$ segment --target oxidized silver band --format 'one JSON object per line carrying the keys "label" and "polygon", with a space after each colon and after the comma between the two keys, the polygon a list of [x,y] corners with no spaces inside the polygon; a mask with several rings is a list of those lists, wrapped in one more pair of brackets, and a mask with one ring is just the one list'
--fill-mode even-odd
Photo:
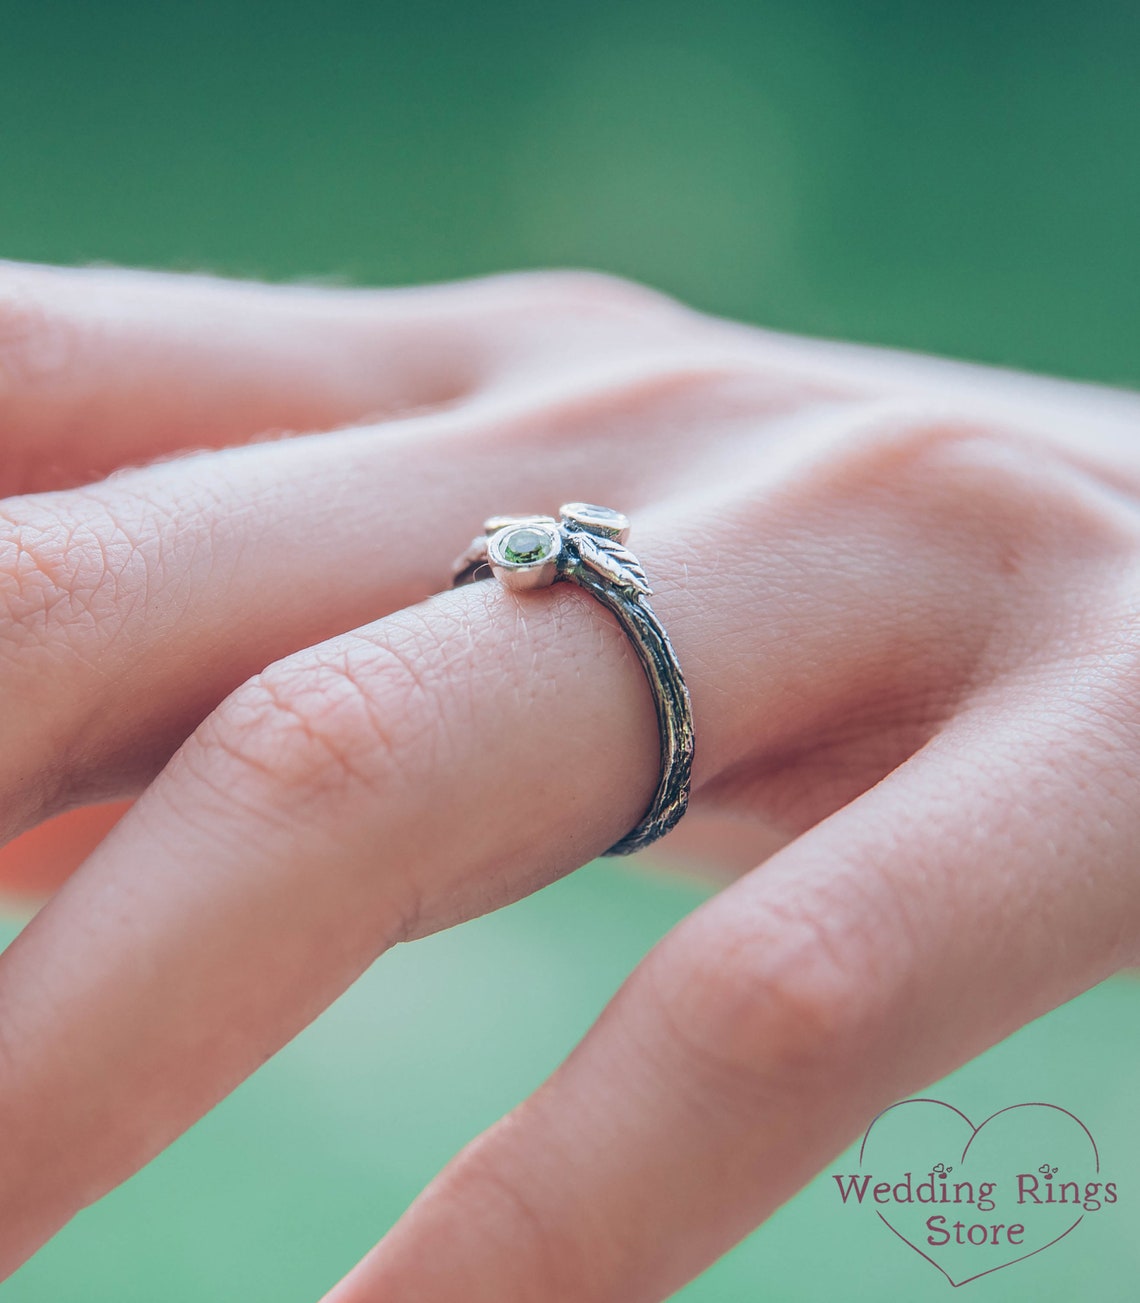
{"label": "oxidized silver band", "polygon": [[484,521],[484,531],[453,564],[452,588],[490,574],[514,589],[541,588],[562,580],[574,582],[592,594],[613,613],[636,649],[654,696],[661,746],[659,783],[649,810],[631,831],[602,854],[623,855],[642,849],[669,831],[685,813],[688,801],[694,741],[691,702],[673,646],[647,600],[652,591],[637,557],[624,546],[631,526],[627,516],[610,508],[577,502],[560,506],[560,519],[544,515],[497,515]]}

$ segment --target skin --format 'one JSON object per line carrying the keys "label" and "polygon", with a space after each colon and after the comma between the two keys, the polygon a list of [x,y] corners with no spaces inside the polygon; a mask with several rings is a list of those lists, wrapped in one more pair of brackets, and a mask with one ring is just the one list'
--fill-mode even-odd
{"label": "skin", "polygon": [[0,700],[0,806],[7,838],[85,803],[136,800],[0,957],[0,1274],[10,1273],[74,1215],[151,1159],[322,1011],[384,950],[505,904],[595,858],[640,818],[657,778],[656,720],[639,662],[609,613],[572,584],[520,595],[488,582],[448,591],[449,566],[492,511],[549,511],[574,498],[622,508],[692,693],[697,740],[690,814],[642,859],[699,865],[728,883],[652,949],[552,1078],[450,1164],[324,1303],[659,1300],[749,1232],[856,1137],[873,1115],[1137,958],[1140,947],[1140,455],[1137,396],[913,356],[778,336],[705,316],[639,286],[586,273],[543,273],[385,292],[271,288],[161,275],[0,265]]}

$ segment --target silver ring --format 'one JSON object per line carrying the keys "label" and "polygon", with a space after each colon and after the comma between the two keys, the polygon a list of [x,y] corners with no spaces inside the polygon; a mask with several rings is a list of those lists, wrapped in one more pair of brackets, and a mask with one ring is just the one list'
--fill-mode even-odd
{"label": "silver ring", "polygon": [[661,761],[658,785],[650,808],[634,828],[602,854],[609,856],[625,855],[644,848],[668,832],[684,814],[688,803],[694,740],[691,701],[673,646],[647,600],[652,591],[637,557],[625,546],[631,522],[622,512],[592,504],[575,502],[560,506],[560,519],[545,515],[495,515],[484,520],[484,531],[452,565],[452,588],[491,575],[515,590],[542,588],[561,580],[574,582],[592,594],[614,614],[636,650],[654,696],[660,736]]}

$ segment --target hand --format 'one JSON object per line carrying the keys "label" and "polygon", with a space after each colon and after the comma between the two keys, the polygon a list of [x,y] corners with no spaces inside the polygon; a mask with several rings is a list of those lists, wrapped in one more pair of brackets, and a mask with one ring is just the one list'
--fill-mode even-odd
{"label": "hand", "polygon": [[591,499],[623,509],[693,697],[696,744],[691,812],[647,858],[675,849],[745,872],[673,930],[634,972],[590,1033],[538,1092],[452,1162],[327,1303],[660,1299],[698,1272],[809,1179],[883,1108],[1138,957],[1140,894],[1133,849],[1140,829],[1140,469],[1134,396],[902,355],[781,337],[706,317],[638,287],[590,275],[545,273],[382,293],[276,289],[157,275],[0,268],[0,421],[5,443],[0,578],[4,812],[9,837],[74,804],[142,795],[0,959],[0,1271],[7,1275],[71,1216],[138,1169],[314,1018],[385,949],[506,903],[592,859],[633,826],[650,801],[659,757],[654,713],[639,662],[609,613],[572,584],[520,595],[489,582],[447,591],[448,567],[489,514]]}

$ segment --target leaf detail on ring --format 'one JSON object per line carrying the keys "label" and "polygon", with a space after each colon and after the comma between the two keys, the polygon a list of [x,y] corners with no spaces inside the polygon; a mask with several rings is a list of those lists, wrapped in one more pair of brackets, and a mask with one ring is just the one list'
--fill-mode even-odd
{"label": "leaf detail on ring", "polygon": [[634,554],[613,538],[575,529],[572,536],[582,563],[618,586],[629,588],[650,596],[652,591],[644,571]]}

